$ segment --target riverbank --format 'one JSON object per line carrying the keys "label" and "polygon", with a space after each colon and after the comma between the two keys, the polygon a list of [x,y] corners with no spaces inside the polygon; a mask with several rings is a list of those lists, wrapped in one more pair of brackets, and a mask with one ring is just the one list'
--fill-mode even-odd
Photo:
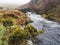
{"label": "riverbank", "polygon": [[48,14],[42,14],[42,18],[43,17],[49,20],[60,23],[60,17],[56,16],[52,13]]}

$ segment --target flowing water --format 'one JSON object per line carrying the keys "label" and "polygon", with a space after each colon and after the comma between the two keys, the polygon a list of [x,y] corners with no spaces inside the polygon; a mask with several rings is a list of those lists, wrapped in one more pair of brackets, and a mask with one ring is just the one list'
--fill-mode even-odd
{"label": "flowing water", "polygon": [[[37,42],[33,45],[60,45],[60,24],[58,22],[50,21],[46,19],[45,20],[42,16],[41,18],[41,15],[35,14],[28,14],[28,17],[34,22],[32,24],[36,29],[41,30],[43,27],[45,31],[43,34],[39,34],[39,35],[35,37],[39,40],[37,40],[33,39]],[[42,41],[37,41],[40,40]]]}

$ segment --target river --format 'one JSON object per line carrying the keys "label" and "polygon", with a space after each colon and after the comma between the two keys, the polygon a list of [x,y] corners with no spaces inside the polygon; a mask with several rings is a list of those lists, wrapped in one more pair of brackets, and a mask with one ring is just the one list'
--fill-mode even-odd
{"label": "river", "polygon": [[[28,16],[33,22],[32,24],[36,29],[41,30],[43,27],[45,31],[43,34],[40,34],[37,36],[36,37],[38,40],[37,39],[35,44],[34,42],[34,45],[60,45],[60,24],[58,22],[50,21],[44,18],[40,15],[36,14],[33,14],[29,13]],[[39,43],[38,39],[39,40],[41,40]]]}

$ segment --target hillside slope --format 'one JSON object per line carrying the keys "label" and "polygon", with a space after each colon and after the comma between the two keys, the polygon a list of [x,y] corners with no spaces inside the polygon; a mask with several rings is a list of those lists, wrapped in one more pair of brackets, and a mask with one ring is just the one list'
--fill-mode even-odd
{"label": "hillside slope", "polygon": [[18,7],[18,9],[34,9],[30,11],[33,11],[34,10],[41,14],[43,13],[47,13],[47,12],[55,7],[56,7],[56,4],[57,6],[60,2],[60,0],[30,0],[32,1],[22,6]]}
{"label": "hillside slope", "polygon": [[[43,14],[52,15],[49,13],[53,13],[54,18],[53,16],[54,21],[55,20],[58,20],[60,23],[60,0],[30,0],[32,1],[22,6],[18,7],[19,10],[27,11],[31,11],[36,12],[40,14]],[[49,16],[48,18],[50,18]]]}

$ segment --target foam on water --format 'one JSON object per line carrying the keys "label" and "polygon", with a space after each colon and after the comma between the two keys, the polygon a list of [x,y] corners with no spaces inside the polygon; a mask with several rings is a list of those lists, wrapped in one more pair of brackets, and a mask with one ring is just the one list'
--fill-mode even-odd
{"label": "foam on water", "polygon": [[45,33],[41,35],[41,34],[35,37],[37,37],[40,41],[42,37],[42,42],[38,42],[36,39],[37,43],[34,44],[37,45],[60,45],[60,24],[57,22],[50,21],[46,19],[45,19],[42,17],[40,16],[42,15],[34,14],[29,13],[28,16],[33,22],[32,25],[37,29],[41,30],[43,27],[45,29]]}

